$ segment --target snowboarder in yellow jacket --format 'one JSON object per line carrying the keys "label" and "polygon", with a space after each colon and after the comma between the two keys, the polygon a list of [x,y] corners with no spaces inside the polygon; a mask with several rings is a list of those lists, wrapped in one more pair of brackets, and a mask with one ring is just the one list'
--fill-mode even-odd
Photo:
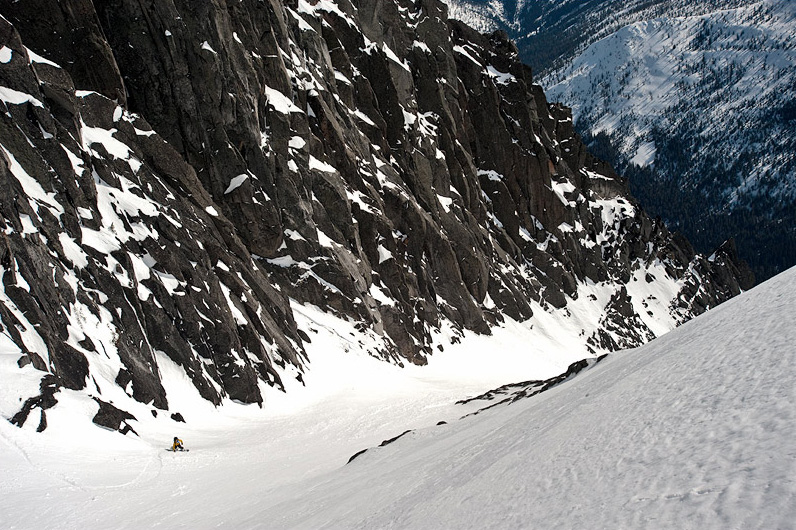
{"label": "snowboarder in yellow jacket", "polygon": [[173,444],[171,449],[175,452],[178,450],[183,451],[184,449],[182,440],[177,437],[174,437],[174,439]]}

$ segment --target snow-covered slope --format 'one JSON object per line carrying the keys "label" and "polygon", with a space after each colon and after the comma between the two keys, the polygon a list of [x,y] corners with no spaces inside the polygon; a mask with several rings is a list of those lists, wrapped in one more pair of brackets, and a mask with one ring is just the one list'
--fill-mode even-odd
{"label": "snow-covered slope", "polygon": [[640,348],[611,356],[574,379],[539,396],[448,425],[409,434],[389,446],[366,453],[345,468],[326,477],[305,496],[265,512],[287,527],[406,528],[432,527],[439,528],[794,528],[796,517],[796,372],[796,328],[791,320],[796,311],[796,268]]}
{"label": "snow-covered slope", "polygon": [[[216,409],[198,397],[184,374],[174,368],[165,375],[181,386],[185,412],[205,419],[202,429],[193,421],[179,431],[165,430],[153,419],[140,421],[141,438],[122,437],[93,428],[78,412],[73,418],[59,414],[81,406],[80,394],[69,390],[51,413],[51,426],[41,435],[0,421],[0,517],[9,528],[143,528],[162,527],[353,528],[792,528],[796,515],[796,456],[793,441],[796,437],[796,326],[796,269],[792,269],[638,349],[614,354],[551,391],[456,420],[478,405],[452,406],[451,402],[498,382],[556,371],[540,364],[516,370],[510,358],[529,343],[515,328],[501,335],[501,356],[485,366],[479,351],[491,344],[482,337],[465,337],[455,355],[434,357],[429,367],[401,370],[368,357],[341,353],[350,328],[319,313],[303,313],[300,326],[313,321],[319,357],[309,375],[314,381],[267,411],[240,405]],[[173,435],[181,435],[192,452],[175,454],[163,450]],[[389,445],[368,450],[346,465],[354,452],[418,427]],[[459,366],[459,373],[451,377],[445,358]],[[363,388],[358,371],[367,371],[369,385]],[[473,361],[462,371],[462,358]]]}
{"label": "snow-covered slope", "polygon": [[[771,1],[743,8],[694,17],[669,17],[640,22],[625,27],[586,49],[568,68],[544,78],[550,96],[555,100],[571,102],[574,120],[594,135],[603,132],[622,141],[617,146],[622,155],[639,167],[655,163],[655,138],[657,130],[687,129],[686,123],[696,120],[698,125],[690,125],[707,138],[717,137],[720,131],[731,137],[718,145],[727,146],[717,152],[717,142],[709,142],[701,157],[728,158],[735,152],[735,158],[749,157],[750,142],[746,137],[761,130],[743,132],[777,111],[772,105],[780,95],[790,95],[796,71],[796,47],[790,37],[796,21],[796,3]],[[771,171],[774,160],[761,160],[754,163],[745,180],[736,184],[735,193],[727,192],[727,202],[736,202],[763,178],[763,169],[769,169],[768,178],[776,182],[774,193],[790,200],[796,193],[794,176]],[[760,142],[782,141],[785,131],[775,118],[772,126],[780,125],[770,139],[759,137]],[[729,126],[734,123],[745,123],[738,131]],[[728,167],[734,165],[731,158],[723,163]]]}
{"label": "snow-covered slope", "polygon": [[537,73],[545,74],[567,65],[588,46],[627,25],[642,21],[665,17],[696,16],[755,3],[756,0],[701,0],[697,2],[686,0],[533,0],[445,0],[451,17],[465,22],[483,31],[504,30],[516,41],[523,61],[532,66]]}
{"label": "snow-covered slope", "polygon": [[516,40],[522,59],[531,65],[551,99],[573,106],[577,129],[593,152],[613,165],[631,181],[631,189],[644,207],[687,236],[703,252],[733,236],[741,253],[761,280],[796,264],[796,213],[792,207],[796,185],[796,126],[792,87],[796,85],[796,61],[794,57],[794,3],[786,0],[708,0],[699,2],[648,0],[569,2],[541,2],[449,0],[451,14],[469,20],[481,16]]}
{"label": "snow-covered slope", "polygon": [[[461,21],[473,28],[483,33],[487,33],[499,29],[501,25],[493,19],[502,15],[502,7],[499,2],[492,2],[484,6],[474,6],[466,2],[461,2],[454,0],[446,0],[445,2],[448,7],[448,14],[450,18]],[[492,10],[497,10],[497,12],[492,12]]]}
{"label": "snow-covered slope", "polygon": [[629,178],[642,203],[688,236],[700,248],[734,235],[742,255],[749,259],[758,275],[764,278],[794,263],[796,252],[793,203],[796,198],[796,125],[792,92],[796,82],[796,46],[792,38],[796,22],[796,3],[778,0],[768,0],[740,8],[691,17],[664,17],[631,24],[588,47],[569,67],[551,74],[543,80],[552,99],[572,104],[574,120],[591,145],[611,145],[612,151],[602,150]]}

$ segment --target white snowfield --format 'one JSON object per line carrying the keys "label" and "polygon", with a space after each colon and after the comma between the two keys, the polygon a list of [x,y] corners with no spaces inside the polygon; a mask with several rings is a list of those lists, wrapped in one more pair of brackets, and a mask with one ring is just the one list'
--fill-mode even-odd
{"label": "white snowfield", "polygon": [[[332,347],[346,332],[315,320],[319,341],[329,347],[325,357],[316,351],[306,390],[292,388],[288,396],[273,395],[269,409],[228,404],[218,410],[200,401],[176,369],[169,375],[170,402],[190,421],[167,431],[163,419],[142,418],[132,423],[141,437],[101,430],[87,422],[85,409],[97,406],[77,393],[60,392],[44,433],[35,433],[35,421],[21,429],[0,420],[0,528],[371,528],[740,529],[796,529],[796,269],[792,269],[642,347],[613,355],[571,380],[543,394],[457,420],[478,405],[454,406],[452,400],[511,381],[511,369],[449,373],[452,366],[469,364],[466,349],[488,348],[489,340],[498,341],[500,350],[511,350],[511,327],[495,338],[465,339],[459,364],[442,355],[439,367],[400,369]],[[418,428],[387,446],[370,449],[347,465],[348,456],[410,428]],[[164,450],[174,435],[180,435],[191,452],[175,454]],[[541,378],[551,376],[552,364],[536,366]],[[7,353],[0,367],[8,371]]]}

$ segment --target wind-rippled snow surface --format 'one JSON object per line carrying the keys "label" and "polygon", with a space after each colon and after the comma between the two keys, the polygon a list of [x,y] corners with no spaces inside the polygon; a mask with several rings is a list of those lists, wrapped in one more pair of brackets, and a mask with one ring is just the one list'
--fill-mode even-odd
{"label": "wind-rippled snow surface", "polygon": [[[270,410],[225,405],[221,411],[191,396],[191,384],[177,368],[163,374],[174,395],[183,387],[185,399],[176,405],[193,421],[177,432],[164,432],[161,422],[134,422],[142,437],[124,436],[79,422],[79,394],[62,392],[44,434],[0,422],[0,519],[4,528],[445,528],[737,528],[790,529],[796,524],[796,324],[796,269],[792,269],[642,347],[615,354],[548,392],[459,419],[477,405],[453,406],[453,399],[473,394],[486,384],[510,382],[511,367],[477,366],[466,358],[442,357],[442,366],[402,370],[364,357],[345,356],[346,328],[319,320],[323,315],[304,311],[300,325],[317,329],[318,343],[327,345],[327,361],[316,352],[306,391],[273,398]],[[512,329],[469,347],[473,349],[494,348],[497,364],[510,361],[499,353],[512,349]],[[410,428],[418,428],[390,444],[369,450],[347,465],[348,456]],[[173,435],[180,434],[192,452],[174,454],[164,450]],[[537,365],[534,370],[549,377],[555,366]],[[472,370],[445,377],[458,364]]]}

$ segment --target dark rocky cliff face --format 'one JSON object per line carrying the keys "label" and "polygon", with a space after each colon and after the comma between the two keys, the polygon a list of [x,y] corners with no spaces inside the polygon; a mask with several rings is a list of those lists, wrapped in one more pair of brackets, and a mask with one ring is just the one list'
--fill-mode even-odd
{"label": "dark rocky cliff face", "polygon": [[362,332],[380,337],[382,346],[371,354],[396,362],[424,363],[441,322],[485,334],[507,317],[524,321],[540,310],[565,309],[587,282],[617,286],[589,343],[594,352],[635,345],[653,336],[623,285],[639,277],[664,275],[682,289],[667,308],[679,323],[751,286],[751,279],[729,245],[707,260],[638,209],[623,181],[586,151],[574,131],[568,109],[550,105],[504,34],[482,35],[448,18],[439,1],[179,1],[148,2],[67,0],[0,3],[0,126],[3,300],[0,309],[3,328],[44,376],[41,396],[32,396],[13,421],[22,425],[32,409],[51,406],[54,387],[81,389],[98,396],[109,384],[160,410],[169,407],[158,369],[167,359],[182,367],[205,399],[262,403],[262,384],[281,386],[280,374],[300,372],[308,361],[302,345],[309,339],[295,324],[290,299],[359,321]]}

